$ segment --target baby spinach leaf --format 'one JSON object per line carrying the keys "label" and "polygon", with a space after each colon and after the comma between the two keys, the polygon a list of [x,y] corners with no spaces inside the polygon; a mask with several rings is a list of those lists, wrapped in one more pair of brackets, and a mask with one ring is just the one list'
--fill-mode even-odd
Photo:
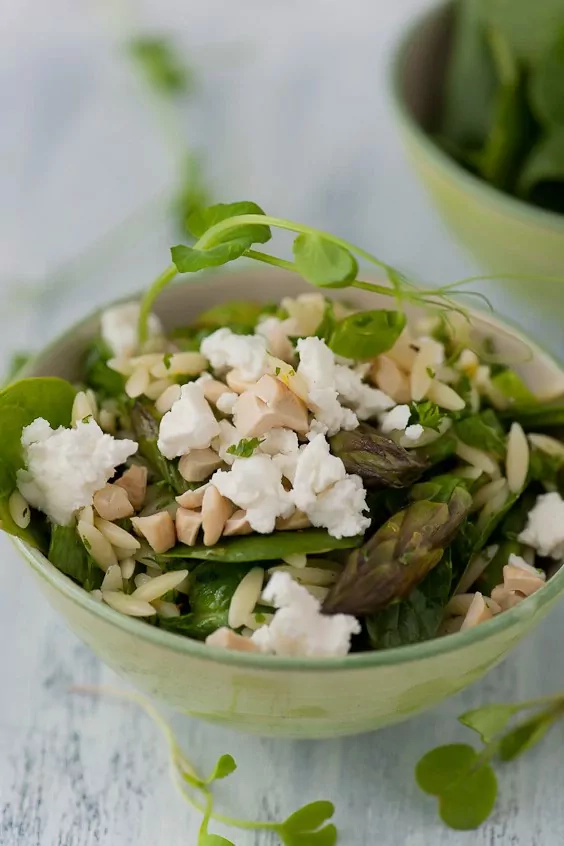
{"label": "baby spinach leaf", "polygon": [[356,277],[358,270],[358,265],[353,255],[346,249],[314,233],[299,234],[294,241],[293,250],[295,263],[300,274],[309,282],[319,287],[347,287]]}
{"label": "baby spinach leaf", "polygon": [[478,0],[478,5],[485,23],[501,32],[507,40],[513,53],[526,65],[533,67],[537,64],[552,46],[559,21],[563,20],[561,0],[540,0],[535,6],[535,14],[531,16],[531,8],[529,0],[486,0]]}
{"label": "baby spinach leaf", "polygon": [[238,457],[245,458],[251,457],[262,442],[262,439],[258,438],[243,438],[236,444],[234,444],[227,448],[227,453]]}
{"label": "baby spinach leaf", "polygon": [[[197,238],[201,238],[205,233],[218,223],[243,215],[264,215],[262,208],[252,201],[243,201],[227,204],[220,203],[198,210],[189,216],[187,223],[189,231]],[[213,240],[208,246],[213,247],[221,243],[234,240],[246,242],[248,248],[254,243],[267,243],[271,237],[271,231],[269,226],[264,224],[244,224],[224,231]]]}
{"label": "baby spinach leaf", "polygon": [[535,187],[541,183],[552,182],[564,182],[564,126],[553,129],[539,140],[537,144],[532,148],[522,168],[517,187],[518,193],[524,197],[529,196]]}
{"label": "baby spinach leaf", "polygon": [[226,566],[213,562],[207,562],[199,565],[191,574],[189,599],[191,612],[177,617],[160,619],[159,624],[162,628],[196,639],[202,640],[219,628],[227,625],[229,608],[234,593],[244,575],[248,572],[249,567],[241,564]]}
{"label": "baby spinach leaf", "polygon": [[51,538],[47,557],[60,571],[71,578],[86,590],[90,591],[100,587],[104,574],[88,553],[77,533],[75,525],[63,526],[53,524],[51,530]]}
{"label": "baby spinach leaf", "polygon": [[457,442],[454,436],[448,430],[445,434],[425,446],[419,447],[411,451],[416,453],[417,457],[426,462],[430,467],[441,463],[451,457],[456,452]]}
{"label": "baby spinach leaf", "polygon": [[190,547],[179,544],[162,556],[157,556],[157,560],[166,564],[166,560],[172,558],[197,559],[206,560],[211,562],[240,563],[277,560],[295,553],[312,554],[320,554],[334,550],[354,548],[362,542],[361,536],[336,539],[323,529],[307,529],[295,531],[280,531],[267,535],[256,534],[230,538],[223,538],[214,546],[197,545]]}
{"label": "baby spinach leaf", "polygon": [[530,480],[551,484],[561,489],[564,483],[564,456],[560,455],[550,455],[542,450],[534,448],[530,451],[529,470],[529,476]]}
{"label": "baby spinach leaf", "polygon": [[191,75],[188,69],[182,62],[173,45],[169,39],[162,37],[139,37],[130,41],[128,45],[129,53],[141,69],[151,84],[162,93],[173,95],[185,92],[191,87],[192,83]]}
{"label": "baby spinach leaf", "polygon": [[106,362],[112,357],[111,349],[100,339],[91,344],[86,354],[83,366],[85,382],[103,397],[114,398],[124,394],[125,378],[119,373],[109,367]]}
{"label": "baby spinach leaf", "polygon": [[223,754],[218,760],[212,772],[206,781],[206,784],[210,784],[215,781],[224,779],[233,773],[237,769],[237,765],[233,757],[228,754]]}
{"label": "baby spinach leaf", "polygon": [[72,385],[65,380],[52,377],[30,377],[14,383],[0,392],[0,430],[2,434],[0,449],[0,500],[9,497],[16,485],[16,473],[24,464],[21,443],[22,429],[40,417],[47,420],[53,428],[70,425],[72,406],[76,392]]}
{"label": "baby spinach leaf", "polygon": [[352,359],[370,359],[390,349],[394,344],[406,325],[406,317],[403,312],[378,310],[354,313],[336,323],[331,334],[328,344],[335,353]]}
{"label": "baby spinach leaf", "polygon": [[459,439],[470,446],[490,452],[500,458],[504,458],[506,452],[505,435],[503,428],[495,412],[491,408],[480,413],[460,420],[455,425],[455,432]]}
{"label": "baby spinach leaf", "polygon": [[481,148],[489,131],[491,111],[497,84],[491,52],[487,45],[481,7],[475,0],[461,0],[453,6],[454,22],[450,58],[446,69],[443,95],[444,99],[440,127],[440,135],[459,148],[474,150]]}
{"label": "baby spinach leaf", "polygon": [[436,636],[450,592],[452,579],[452,565],[448,550],[438,565],[437,564],[406,600],[396,603],[381,611],[366,618],[366,625],[372,648],[376,650],[390,648],[431,639]]}
{"label": "baby spinach leaf", "polygon": [[520,423],[524,429],[536,431],[564,426],[564,398],[559,398],[548,402],[541,402],[537,400],[522,404],[517,404],[507,411],[501,412],[500,416],[504,419],[511,421],[515,420]]}
{"label": "baby spinach leaf", "polygon": [[[532,70],[530,79],[529,92],[531,104],[540,122],[549,125],[564,126],[564,33],[560,32],[548,49],[542,54]],[[561,21],[564,25],[564,15],[561,14]]]}
{"label": "baby spinach leaf", "polygon": [[265,313],[267,307],[262,303],[240,300],[233,300],[215,306],[199,314],[194,326],[198,329],[210,329],[214,330],[223,327],[228,327],[232,329],[234,325],[247,328],[248,333],[252,333],[261,315]]}
{"label": "baby spinach leaf", "polygon": [[501,392],[508,402],[512,405],[518,405],[535,404],[539,402],[531,391],[530,391],[521,378],[515,371],[508,369],[504,369],[495,374],[491,380],[494,387],[497,391]]}

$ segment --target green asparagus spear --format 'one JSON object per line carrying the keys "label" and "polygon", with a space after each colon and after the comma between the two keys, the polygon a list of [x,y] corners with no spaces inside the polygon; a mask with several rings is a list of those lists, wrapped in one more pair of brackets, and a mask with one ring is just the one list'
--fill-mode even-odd
{"label": "green asparagus spear", "polygon": [[366,544],[351,553],[342,574],[332,589],[324,603],[324,611],[328,613],[342,612],[357,615],[367,615],[387,607],[392,603],[406,598],[440,560],[471,508],[473,498],[464,487],[458,485],[453,488],[444,502],[419,499],[390,518]]}
{"label": "green asparagus spear", "polygon": [[131,423],[135,437],[139,445],[139,453],[145,458],[157,480],[162,481],[176,494],[181,494],[190,486],[184,481],[177,468],[176,464],[166,459],[160,452],[157,445],[158,437],[158,424],[152,414],[141,402],[137,401],[134,405],[131,414]]}
{"label": "green asparagus spear", "polygon": [[331,452],[342,460],[348,473],[360,475],[366,487],[384,487],[401,488],[410,486],[418,479],[429,465],[422,458],[398,445],[368,425],[364,425],[353,431],[342,431],[330,438]]}

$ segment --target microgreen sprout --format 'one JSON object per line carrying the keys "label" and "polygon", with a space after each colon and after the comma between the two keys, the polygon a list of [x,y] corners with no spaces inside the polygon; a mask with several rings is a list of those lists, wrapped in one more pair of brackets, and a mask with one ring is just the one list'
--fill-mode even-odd
{"label": "microgreen sprout", "polygon": [[[338,288],[351,287],[395,298],[401,308],[406,303],[429,307],[441,310],[464,312],[447,294],[464,294],[486,298],[475,292],[458,290],[458,283],[434,289],[418,288],[397,270],[362,248],[327,232],[281,218],[265,215],[260,207],[252,202],[243,201],[229,204],[220,204],[197,210],[188,217],[188,228],[196,240],[193,246],[179,245],[171,249],[172,263],[155,280],[143,298],[139,326],[139,336],[142,343],[147,337],[147,321],[154,303],[161,292],[178,274],[191,273],[207,268],[220,266],[244,256],[253,260],[300,274],[308,283],[321,288]],[[253,248],[258,244],[266,244],[272,238],[272,228],[292,232],[296,235],[293,246],[293,262]],[[376,267],[386,275],[386,285],[359,279],[358,259]],[[396,320],[399,328],[402,319],[394,312],[388,312]]]}
{"label": "microgreen sprout", "polygon": [[[440,818],[451,828],[458,830],[469,830],[477,828],[490,816],[497,798],[497,779],[491,763],[496,758],[505,762],[512,760],[539,742],[551,726],[564,715],[564,693],[514,704],[495,703],[465,713],[458,719],[462,724],[478,733],[484,745],[479,753],[467,744],[451,744],[435,748],[422,757],[415,770],[416,780],[421,790],[438,798]],[[529,712],[523,721],[514,723],[514,719],[519,712]]]}
{"label": "microgreen sprout", "polygon": [[214,783],[233,774],[238,767],[232,755],[225,754],[220,757],[207,778],[200,775],[178,744],[170,727],[149,699],[133,692],[88,686],[75,686],[72,691],[78,693],[113,696],[127,700],[141,707],[160,729],[167,743],[173,782],[184,799],[203,815],[196,846],[235,846],[234,842],[207,830],[213,821],[241,830],[274,832],[283,846],[334,846],[337,842],[337,828],[331,823],[326,823],[334,814],[334,804],[328,801],[318,801],[306,804],[284,820],[279,822],[247,820],[228,816],[215,811],[213,789]]}
{"label": "microgreen sprout", "polygon": [[227,448],[226,452],[231,455],[242,458],[247,458],[252,456],[255,451],[263,441],[262,439],[256,437],[248,439],[246,438],[241,439],[237,444],[233,444]]}

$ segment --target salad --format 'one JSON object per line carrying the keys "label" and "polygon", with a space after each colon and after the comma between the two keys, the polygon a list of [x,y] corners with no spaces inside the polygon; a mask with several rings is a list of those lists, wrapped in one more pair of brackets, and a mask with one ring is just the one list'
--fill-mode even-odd
{"label": "salad", "polygon": [[[370,255],[329,234],[266,216],[254,203],[213,206],[189,221],[197,243],[172,249],[173,261],[141,301],[111,306],[101,314],[99,334],[89,344],[78,385],[50,376],[21,379],[0,392],[0,513],[4,529],[40,549],[58,569],[84,588],[96,602],[171,632],[227,649],[290,656],[340,657],[351,651],[387,649],[471,628],[527,600],[555,571],[564,556],[564,445],[558,438],[564,405],[535,398],[513,367],[499,359],[494,338],[480,336],[447,290],[418,290],[392,268],[370,256],[387,273],[390,286],[360,280],[355,254]],[[297,272],[319,288],[359,287],[395,298],[397,308],[358,311],[347,297],[335,299],[318,290],[266,304],[236,300],[220,304],[166,331],[153,311],[154,299],[174,275],[228,262],[243,255]],[[296,231],[293,263],[252,249],[268,240],[273,226]],[[427,306],[422,317],[407,321],[405,302]]]}

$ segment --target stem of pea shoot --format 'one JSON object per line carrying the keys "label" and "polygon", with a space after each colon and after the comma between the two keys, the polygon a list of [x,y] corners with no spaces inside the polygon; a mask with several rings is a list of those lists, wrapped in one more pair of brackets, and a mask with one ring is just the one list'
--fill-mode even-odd
{"label": "stem of pea shoot", "polygon": [[[349,286],[381,295],[395,297],[399,302],[403,299],[421,302],[427,298],[429,305],[440,306],[443,300],[440,289],[432,289],[420,290],[415,287],[410,292],[411,284],[395,269],[366,251],[333,234],[284,219],[260,214],[242,214],[219,222],[208,229],[194,245],[194,250],[204,251],[214,244],[222,242],[220,236],[229,231],[235,232],[239,227],[253,225],[270,226],[300,234],[315,235],[364,259],[368,262],[384,270],[392,287],[356,279],[352,280]],[[164,288],[174,279],[178,272],[176,265],[172,263],[160,274],[150,287],[142,302],[139,323],[139,339],[141,343],[147,340],[149,315],[156,300]],[[300,273],[295,263],[255,250],[249,249],[244,252],[243,256],[293,272]]]}

